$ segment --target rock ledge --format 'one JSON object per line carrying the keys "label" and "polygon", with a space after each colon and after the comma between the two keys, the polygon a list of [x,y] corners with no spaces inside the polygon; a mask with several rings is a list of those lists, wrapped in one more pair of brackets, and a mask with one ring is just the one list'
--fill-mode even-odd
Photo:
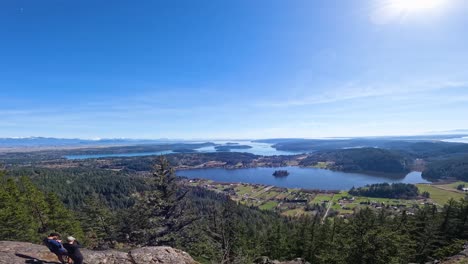
{"label": "rock ledge", "polygon": [[[189,254],[183,251],[169,247],[144,247],[129,251],[128,253],[114,250],[94,251],[85,249],[81,250],[85,258],[84,264],[198,264]],[[57,257],[44,246],[30,243],[9,241],[0,241],[0,264],[15,264],[34,263],[38,264],[43,263],[59,263]]]}

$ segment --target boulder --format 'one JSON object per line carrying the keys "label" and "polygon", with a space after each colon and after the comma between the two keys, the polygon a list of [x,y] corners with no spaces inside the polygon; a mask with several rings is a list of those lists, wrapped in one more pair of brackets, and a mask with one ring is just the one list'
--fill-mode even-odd
{"label": "boulder", "polygon": [[[84,264],[198,264],[193,260],[189,254],[183,251],[169,247],[143,247],[129,251],[128,253],[113,250],[97,251],[82,249],[81,251],[85,259]],[[14,264],[35,263],[39,264],[43,263],[55,263],[59,264],[58,258],[44,246],[25,242],[0,241],[0,264]]]}
{"label": "boulder", "polygon": [[189,264],[196,263],[189,254],[183,251],[169,247],[143,247],[131,251],[129,253],[131,257],[135,263],[159,264],[166,263],[184,263]]}
{"label": "boulder", "polygon": [[98,251],[89,250],[83,249],[81,251],[84,257],[84,263],[87,264],[140,264],[138,263],[132,262],[129,253],[112,250]]}

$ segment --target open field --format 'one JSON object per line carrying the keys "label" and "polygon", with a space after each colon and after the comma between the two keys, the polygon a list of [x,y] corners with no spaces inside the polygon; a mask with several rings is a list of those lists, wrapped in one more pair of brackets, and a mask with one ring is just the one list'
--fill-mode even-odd
{"label": "open field", "polygon": [[435,184],[432,186],[442,189],[455,191],[461,193],[465,193],[461,190],[459,190],[456,188],[460,185],[467,187],[468,187],[468,182],[461,181],[457,181],[452,183],[446,184]]}
{"label": "open field", "polygon": [[[420,192],[422,192],[426,191],[430,193],[430,199],[432,200],[439,205],[443,205],[444,204],[451,199],[459,200],[464,198],[465,194],[456,190],[454,187],[453,190],[448,189],[439,187],[439,185],[438,185],[430,184],[418,184],[415,186],[417,186]],[[446,185],[441,185],[440,186],[444,186]]]}
{"label": "open field", "polygon": [[462,198],[466,195],[462,191],[456,190],[456,187],[464,182],[458,182],[447,184],[417,184],[420,193],[426,191],[430,193],[430,198],[426,199],[422,197],[415,199],[395,199],[359,196],[352,196],[346,191],[335,192],[319,191],[312,191],[300,189],[281,188],[279,187],[256,184],[232,183],[220,183],[209,180],[197,179],[199,180],[189,180],[187,184],[194,186],[200,186],[217,192],[221,192],[229,195],[232,199],[248,206],[254,206],[264,210],[273,210],[287,216],[299,216],[305,214],[313,215],[318,213],[324,215],[329,206],[328,214],[337,214],[343,216],[353,214],[356,209],[367,207],[378,209],[385,207],[397,212],[405,210],[411,213],[415,209],[425,204],[436,204],[440,207],[452,198],[457,200]]}

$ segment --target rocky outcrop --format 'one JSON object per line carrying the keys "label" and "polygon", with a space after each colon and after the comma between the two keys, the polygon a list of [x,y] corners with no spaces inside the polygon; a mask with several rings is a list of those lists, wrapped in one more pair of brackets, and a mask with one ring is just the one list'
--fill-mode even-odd
{"label": "rocky outcrop", "polygon": [[[84,264],[198,264],[189,254],[180,250],[169,247],[144,247],[126,252],[122,252],[113,250],[99,251],[95,251],[84,249],[82,251],[85,259]],[[6,241],[0,241],[0,264],[49,263],[60,263],[55,255],[48,250],[45,246],[30,243]]]}
{"label": "rocky outcrop", "polygon": [[456,255],[451,257],[446,260],[441,262],[441,263],[446,264],[457,264],[468,263],[468,245],[465,245],[465,249]]}
{"label": "rocky outcrop", "polygon": [[[424,264],[467,264],[468,262],[468,245],[467,243],[464,247],[464,250],[460,252],[456,255],[446,258],[442,260],[436,260],[427,262]],[[415,263],[409,263],[412,264],[417,264]]]}
{"label": "rocky outcrop", "polygon": [[133,250],[129,253],[131,257],[135,264],[146,263],[150,264],[163,263],[180,263],[187,264],[196,263],[189,254],[183,251],[169,247],[145,247]]}

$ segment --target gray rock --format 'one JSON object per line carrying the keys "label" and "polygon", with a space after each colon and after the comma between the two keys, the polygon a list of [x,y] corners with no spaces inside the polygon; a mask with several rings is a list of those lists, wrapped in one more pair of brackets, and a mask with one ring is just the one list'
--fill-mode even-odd
{"label": "gray rock", "polygon": [[85,250],[81,250],[81,251],[84,257],[84,263],[87,264],[135,264],[135,262],[132,262],[130,258],[128,253],[112,250],[99,251]]}
{"label": "gray rock", "polygon": [[[169,247],[143,247],[131,251],[127,253],[113,250],[95,251],[83,249],[82,253],[85,259],[84,264],[198,264],[193,260],[189,254],[180,250]],[[39,264],[44,263],[60,263],[55,255],[48,250],[46,246],[23,242],[0,241],[0,264],[14,264],[35,263]]]}
{"label": "gray rock", "polygon": [[191,264],[196,263],[189,254],[183,251],[169,247],[143,247],[130,251],[130,255],[134,262],[139,264],[140,263],[156,264],[165,263],[180,263]]}

